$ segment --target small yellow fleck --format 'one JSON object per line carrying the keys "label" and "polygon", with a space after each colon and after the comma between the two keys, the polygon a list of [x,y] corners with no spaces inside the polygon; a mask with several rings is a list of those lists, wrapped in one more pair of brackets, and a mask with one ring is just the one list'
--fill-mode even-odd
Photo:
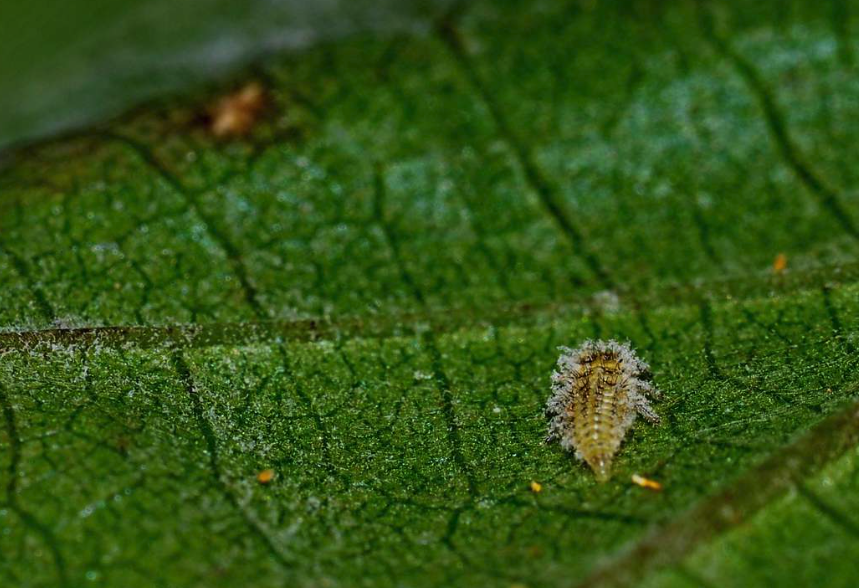
{"label": "small yellow fleck", "polygon": [[655,491],[661,491],[663,488],[662,484],[654,480],[649,479],[644,477],[637,474],[633,474],[631,479],[633,483],[639,486]]}
{"label": "small yellow fleck", "polygon": [[773,270],[775,273],[779,273],[785,270],[787,266],[787,258],[784,253],[779,253],[776,257],[773,263]]}
{"label": "small yellow fleck", "polygon": [[275,471],[272,469],[266,469],[259,472],[256,477],[258,482],[261,484],[266,484],[270,483],[273,479],[275,475]]}
{"label": "small yellow fleck", "polygon": [[534,493],[539,493],[541,492],[543,487],[540,483],[535,481],[531,481],[530,484],[530,490]]}

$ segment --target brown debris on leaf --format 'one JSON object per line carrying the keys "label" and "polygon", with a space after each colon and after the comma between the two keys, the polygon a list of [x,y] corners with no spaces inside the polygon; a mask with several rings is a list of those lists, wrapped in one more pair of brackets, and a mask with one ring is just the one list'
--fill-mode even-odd
{"label": "brown debris on leaf", "polygon": [[217,137],[222,138],[243,136],[249,133],[258,121],[268,102],[266,91],[260,83],[254,81],[246,84],[236,91],[223,97],[214,104],[209,111],[210,118],[209,129]]}

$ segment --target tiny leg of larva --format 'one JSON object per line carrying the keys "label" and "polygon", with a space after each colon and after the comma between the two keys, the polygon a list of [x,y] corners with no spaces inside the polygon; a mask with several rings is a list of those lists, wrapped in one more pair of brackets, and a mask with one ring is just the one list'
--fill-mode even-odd
{"label": "tiny leg of larva", "polygon": [[630,394],[630,399],[637,413],[651,423],[656,424],[660,423],[660,417],[651,407],[648,400],[644,395],[638,394]]}
{"label": "tiny leg of larva", "polygon": [[645,396],[655,400],[658,400],[662,398],[662,392],[653,386],[648,382],[640,382],[638,388],[639,391]]}

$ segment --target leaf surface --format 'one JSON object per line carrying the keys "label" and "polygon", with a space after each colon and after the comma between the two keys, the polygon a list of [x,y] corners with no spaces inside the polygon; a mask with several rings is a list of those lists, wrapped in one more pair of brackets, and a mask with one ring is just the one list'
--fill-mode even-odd
{"label": "leaf surface", "polygon": [[[244,76],[264,83],[271,97],[265,118],[246,139],[215,140],[203,118],[213,93],[151,106],[83,133],[13,153],[0,176],[0,405],[5,420],[0,432],[0,575],[14,586],[319,586],[708,585],[770,585],[792,570],[779,565],[786,543],[806,562],[819,551],[840,564],[803,567],[809,583],[851,585],[856,523],[832,513],[849,512],[857,437],[857,196],[854,179],[857,98],[849,20],[813,3],[699,4],[692,3],[474,2],[440,20],[424,35],[362,34],[285,56]],[[546,446],[544,407],[558,347],[589,338],[629,340],[654,372],[663,427],[635,424],[605,485],[556,446]],[[658,494],[631,484],[636,473],[663,484]],[[264,484],[256,476],[270,467],[276,477]],[[788,268],[772,268],[781,253]]]}

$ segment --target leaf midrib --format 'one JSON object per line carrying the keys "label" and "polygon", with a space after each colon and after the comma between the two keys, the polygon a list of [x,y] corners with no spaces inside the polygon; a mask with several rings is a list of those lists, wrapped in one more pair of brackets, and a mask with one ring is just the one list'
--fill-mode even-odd
{"label": "leaf midrib", "polygon": [[[452,332],[484,326],[499,327],[526,324],[562,317],[599,316],[607,311],[593,296],[577,299],[536,303],[522,302],[474,308],[431,308],[410,312],[333,317],[308,317],[291,319],[201,323],[100,325],[67,328],[59,327],[19,329],[9,325],[0,331],[0,353],[46,344],[90,346],[96,343],[109,346],[135,345],[142,348],[158,345],[180,345],[192,347],[205,347],[230,344],[239,345],[280,341],[319,341],[345,337],[384,338],[417,334],[430,330],[434,332]],[[668,310],[723,301],[743,303],[779,295],[785,296],[818,291],[830,292],[859,280],[859,262],[846,264],[822,266],[808,270],[775,274],[770,270],[712,280],[658,286],[644,294],[632,291],[615,292],[621,307],[610,313],[643,316],[657,310]]]}

